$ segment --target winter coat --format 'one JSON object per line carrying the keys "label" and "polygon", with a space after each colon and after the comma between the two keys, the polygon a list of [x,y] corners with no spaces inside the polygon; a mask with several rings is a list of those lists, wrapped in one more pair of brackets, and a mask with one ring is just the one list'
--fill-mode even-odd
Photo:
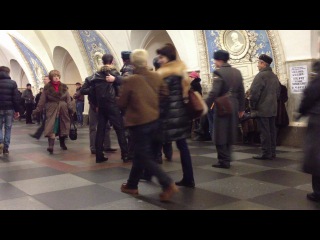
{"label": "winter coat", "polygon": [[39,113],[45,106],[46,110],[46,119],[44,133],[45,137],[50,137],[54,130],[54,126],[55,120],[58,116],[60,119],[60,136],[68,136],[70,129],[70,117],[73,113],[72,105],[71,102],[71,98],[68,91],[66,84],[60,83],[59,90],[57,93],[54,88],[50,82],[45,85],[38,104],[37,108],[33,112],[33,114]]}
{"label": "winter coat", "polygon": [[310,81],[308,86],[304,91],[302,100],[299,107],[299,112],[303,115],[308,115],[309,117],[307,130],[304,145],[304,153],[303,170],[307,173],[320,177],[320,149],[319,145],[320,135],[320,82],[320,74],[318,73],[314,80]]}
{"label": "winter coat", "polygon": [[160,106],[159,102],[168,95],[168,89],[166,85],[159,75],[158,73],[152,72],[145,68],[137,68],[134,70],[134,74],[127,77],[123,79],[122,85],[120,89],[120,96],[118,100],[118,105],[120,109],[125,111],[124,121],[126,127],[129,127],[141,125],[153,122],[159,118],[160,112],[159,106]]}
{"label": "winter coat", "polygon": [[201,83],[200,85],[201,79],[199,78],[195,78],[191,83],[191,89],[198,92],[202,95],[202,88]]}
{"label": "winter coat", "polygon": [[214,119],[213,142],[217,145],[234,144],[236,140],[238,121],[239,121],[238,112],[245,110],[245,96],[244,92],[243,79],[241,73],[238,69],[233,68],[230,64],[224,63],[222,66],[214,71],[213,86],[206,100],[208,107],[210,108],[215,100],[219,97],[224,96],[229,90],[232,86],[232,95],[230,98],[232,105],[232,114],[229,116],[221,117],[214,113]]}
{"label": "winter coat", "polygon": [[168,86],[169,91],[169,95],[166,102],[166,106],[162,106],[163,114],[161,117],[163,123],[164,139],[165,142],[174,141],[191,137],[191,122],[192,120],[185,103],[183,98],[187,97],[187,93],[190,88],[190,82],[186,71],[186,67],[183,62],[179,61],[172,61],[167,63],[160,67],[157,71]]}
{"label": "winter coat", "polygon": [[110,83],[106,81],[106,76],[109,75],[116,76],[120,75],[113,65],[104,65],[95,73],[90,82],[90,84],[92,87],[92,93],[93,97],[91,99],[92,104],[99,107],[100,108],[105,108],[109,105],[116,106],[117,89],[115,88],[114,83]]}
{"label": "winter coat", "polygon": [[34,97],[32,91],[33,90],[25,89],[23,92],[21,97],[24,99],[26,104],[33,104],[34,102]]}
{"label": "winter coat", "polygon": [[277,101],[280,95],[280,89],[279,80],[277,76],[273,73],[271,67],[266,67],[259,72],[255,77],[251,85],[250,90],[250,98],[249,96],[250,101],[251,111],[256,113],[256,117],[273,117],[277,116]]}
{"label": "winter coat", "polygon": [[276,126],[279,127],[285,127],[289,125],[289,119],[286,108],[285,103],[286,103],[288,99],[287,88],[283,85],[280,82],[280,96],[277,102],[277,107]]}
{"label": "winter coat", "polygon": [[1,71],[3,72],[0,72],[0,110],[14,110],[15,112],[19,112],[20,110],[20,106],[21,96],[17,88],[17,85],[15,81],[11,80],[10,76],[5,72]]}

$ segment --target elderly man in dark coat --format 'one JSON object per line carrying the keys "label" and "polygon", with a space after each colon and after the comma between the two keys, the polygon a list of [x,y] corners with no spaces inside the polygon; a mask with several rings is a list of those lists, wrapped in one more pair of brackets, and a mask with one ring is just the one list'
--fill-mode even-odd
{"label": "elderly man in dark coat", "polygon": [[272,159],[276,157],[276,130],[275,121],[277,114],[277,101],[280,96],[280,89],[279,80],[277,76],[272,72],[272,68],[270,66],[273,60],[272,58],[264,54],[259,55],[258,65],[259,73],[255,77],[251,85],[250,90],[250,94],[249,98],[252,115],[258,118],[257,119],[258,128],[260,132],[260,136],[262,152],[261,155],[253,156],[254,159],[258,159],[263,160]]}
{"label": "elderly man in dark coat", "polygon": [[303,170],[307,173],[312,174],[312,181],[313,193],[307,194],[307,198],[313,201],[320,202],[320,150],[319,146],[320,130],[320,71],[320,60],[317,60],[313,65],[312,78],[309,84],[303,93],[303,97],[301,103],[299,107],[299,111],[302,116],[307,115],[309,116],[307,131],[305,140],[304,155]]}
{"label": "elderly man in dark coat", "polygon": [[230,100],[232,104],[232,114],[222,117],[217,114],[214,114],[214,129],[213,140],[216,145],[218,156],[218,163],[211,166],[221,168],[230,168],[231,156],[231,145],[235,143],[237,129],[238,119],[243,116],[245,108],[245,97],[244,92],[243,79],[240,71],[232,67],[227,62],[229,59],[229,53],[224,50],[219,50],[215,52],[213,57],[215,61],[216,69],[214,72],[213,87],[206,101],[209,107],[211,107],[213,103],[217,98],[222,96],[231,91]]}

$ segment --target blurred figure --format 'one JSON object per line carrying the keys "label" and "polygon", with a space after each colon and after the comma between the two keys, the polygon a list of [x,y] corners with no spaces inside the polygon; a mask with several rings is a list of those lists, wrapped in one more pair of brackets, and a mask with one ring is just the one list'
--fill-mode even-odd
{"label": "blurred figure", "polygon": [[120,108],[125,110],[125,125],[130,128],[131,137],[134,142],[134,156],[133,163],[128,181],[121,186],[121,191],[130,194],[138,194],[138,185],[140,177],[145,168],[158,178],[158,180],[163,189],[163,193],[160,194],[160,201],[168,201],[174,193],[178,191],[177,187],[172,180],[161,168],[155,161],[157,156],[157,150],[156,146],[159,144],[152,136],[156,135],[159,127],[159,98],[165,95],[165,84],[157,73],[152,72],[147,69],[147,63],[148,55],[146,50],[140,49],[135,49],[131,55],[131,60],[135,67],[134,74],[123,80],[123,83],[120,90],[121,94],[118,100],[118,104]]}
{"label": "blurred figure", "polygon": [[93,105],[97,106],[98,110],[98,121],[96,138],[95,142],[96,152],[96,162],[99,163],[109,160],[105,158],[103,152],[103,142],[105,138],[106,127],[108,122],[111,123],[117,135],[118,141],[121,151],[121,158],[124,162],[128,162],[128,147],[125,135],[124,125],[120,110],[116,103],[117,94],[114,85],[115,83],[106,81],[106,76],[113,76],[114,78],[120,75],[112,63],[113,61],[113,56],[110,54],[105,54],[102,58],[104,64],[94,75],[91,81],[93,88],[93,96],[92,101]]}
{"label": "blurred figure", "polygon": [[23,91],[22,95],[21,97],[25,100],[26,116],[26,124],[36,124],[32,122],[32,113],[34,106],[34,97],[31,88],[31,84],[29,83],[25,86],[27,86],[27,89]]}
{"label": "blurred figure", "polygon": [[[162,144],[162,148],[160,150],[158,154],[158,163],[162,164],[162,151],[167,161],[172,161],[173,153],[172,142],[166,142]],[[160,65],[158,61],[158,57],[155,57],[153,60],[153,64],[156,72],[160,67]],[[148,177],[146,177],[147,179],[145,180],[148,180]],[[151,177],[150,178],[151,180]]]}
{"label": "blurred figure", "polygon": [[[20,102],[21,98],[18,91],[16,81],[11,80],[10,73],[10,69],[2,65],[0,68],[0,154],[9,154],[9,150],[11,135],[11,131],[13,120],[13,118],[19,118]],[[3,135],[3,124],[5,130]]]}
{"label": "blurred figure", "polygon": [[[119,88],[121,86],[123,78],[127,76],[129,76],[133,74],[134,67],[131,62],[130,59],[131,51],[122,51],[121,53],[121,57],[123,61],[124,65],[122,67],[120,71],[121,75],[118,75],[114,76],[111,74],[106,77],[107,82],[114,83],[114,85],[116,92],[116,96],[118,96]],[[131,161],[133,158],[134,154],[133,150],[134,146],[133,147],[134,143],[131,139],[130,130],[126,128],[125,132],[128,145],[128,154],[126,162],[127,161]],[[124,115],[124,111],[120,114]]]}
{"label": "blurred figure", "polygon": [[70,117],[73,113],[70,96],[66,84],[61,83],[60,79],[62,74],[57,70],[51,70],[49,73],[50,82],[44,86],[44,89],[37,107],[33,112],[34,116],[45,108],[46,108],[46,120],[44,132],[45,137],[48,137],[48,146],[47,151],[52,155],[54,148],[55,137],[59,135],[60,145],[61,149],[66,150],[65,140],[68,136],[70,131]]}
{"label": "blurred figure", "polygon": [[[40,99],[43,89],[44,88],[40,88],[40,92],[36,95],[35,100],[35,108],[36,108]],[[36,117],[37,123],[40,124],[41,122],[42,116],[42,112],[40,112]]]}
{"label": "blurred figure", "polygon": [[[39,140],[43,133],[45,127],[46,117],[46,108],[45,106],[41,112],[39,112],[41,119],[42,117],[42,121],[41,125],[34,134],[28,134],[32,137]],[[43,79],[44,85],[51,81],[50,80],[48,75],[45,75]],[[38,101],[36,104],[36,108],[38,105],[41,97],[41,94]],[[43,90],[42,92],[40,88],[40,91],[42,95]]]}
{"label": "blurred figure", "polygon": [[81,83],[77,82],[76,85],[76,91],[73,97],[75,99],[76,103],[76,110],[78,125],[82,127],[83,125],[83,120],[84,102],[84,94],[83,96],[80,92],[81,87]]}
{"label": "blurred figure", "polygon": [[320,202],[320,149],[319,145],[320,133],[320,73],[320,60],[318,60],[312,64],[312,73],[310,81],[307,87],[304,91],[302,100],[299,107],[299,113],[303,116],[309,116],[308,125],[305,139],[304,150],[304,155],[303,170],[307,173],[312,174],[312,183],[313,193],[307,194],[307,198],[312,201]]}
{"label": "blurred figure", "polygon": [[177,60],[176,48],[171,44],[167,43],[161,48],[156,51],[159,61],[161,67],[157,71],[168,86],[169,92],[168,102],[165,106],[161,106],[161,117],[164,124],[163,125],[164,136],[165,142],[170,142],[175,141],[180,153],[180,157],[183,173],[182,179],[176,183],[176,185],[194,188],[195,186],[191,156],[186,139],[191,136],[191,118],[186,107],[185,100],[188,99],[188,92],[190,88],[190,82],[186,70],[185,64],[181,61]]}
{"label": "blurred figure", "polygon": [[258,65],[259,73],[255,77],[251,85],[250,90],[250,97],[251,115],[255,115],[258,125],[258,129],[260,133],[261,146],[262,152],[259,156],[253,156],[254,159],[264,160],[276,158],[276,131],[275,120],[277,113],[277,101],[280,95],[280,88],[279,81],[278,77],[274,74],[270,65],[274,59],[264,54],[259,55]]}
{"label": "blurred figure", "polygon": [[277,145],[280,145],[280,132],[289,125],[289,119],[286,108],[285,104],[288,100],[288,98],[287,87],[281,84],[281,82],[279,82],[280,88],[280,96],[277,102],[277,114],[275,122],[276,123],[277,133],[277,137],[276,139]]}
{"label": "blurred figure", "polygon": [[243,79],[241,73],[238,69],[234,68],[228,63],[229,57],[229,52],[222,50],[217,50],[213,56],[216,68],[213,79],[213,86],[206,101],[209,108],[210,108],[216,99],[231,91],[231,96],[229,97],[232,104],[232,115],[222,117],[217,114],[214,114],[214,119],[213,142],[215,143],[218,155],[218,163],[212,165],[212,167],[230,169],[232,146],[235,142],[237,131],[238,122],[244,113],[244,103],[245,99],[244,92]]}

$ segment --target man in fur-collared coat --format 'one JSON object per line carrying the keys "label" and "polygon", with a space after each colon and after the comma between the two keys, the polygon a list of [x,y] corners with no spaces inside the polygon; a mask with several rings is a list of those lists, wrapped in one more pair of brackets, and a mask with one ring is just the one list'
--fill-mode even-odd
{"label": "man in fur-collared coat", "polygon": [[[48,152],[53,153],[54,142],[56,136],[59,136],[60,146],[63,150],[67,150],[67,147],[65,145],[65,138],[69,135],[70,127],[70,116],[73,113],[70,95],[68,91],[67,85],[60,82],[60,73],[56,70],[51,70],[49,76],[50,82],[44,86],[44,89],[36,109],[33,111],[33,115],[39,113],[46,106],[46,120],[44,132],[45,137],[48,137],[49,146],[47,150]],[[59,124],[55,123],[58,117]]]}

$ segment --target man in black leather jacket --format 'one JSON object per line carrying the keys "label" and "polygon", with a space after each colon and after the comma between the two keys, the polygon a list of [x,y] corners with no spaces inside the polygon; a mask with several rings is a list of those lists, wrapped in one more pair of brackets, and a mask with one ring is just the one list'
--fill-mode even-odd
{"label": "man in black leather jacket", "polygon": [[121,149],[121,157],[124,162],[128,162],[128,148],[126,139],[125,135],[123,119],[120,113],[120,110],[116,103],[116,98],[117,92],[114,85],[118,85],[115,83],[110,83],[106,81],[106,76],[109,75],[115,76],[120,75],[112,64],[113,58],[112,54],[105,54],[102,58],[104,66],[101,67],[94,75],[91,81],[92,85],[92,96],[94,96],[90,100],[98,109],[98,122],[96,138],[96,161],[97,163],[106,161],[109,158],[105,158],[103,154],[103,140],[105,136],[106,124],[109,120],[117,134],[118,140],[119,145]]}

